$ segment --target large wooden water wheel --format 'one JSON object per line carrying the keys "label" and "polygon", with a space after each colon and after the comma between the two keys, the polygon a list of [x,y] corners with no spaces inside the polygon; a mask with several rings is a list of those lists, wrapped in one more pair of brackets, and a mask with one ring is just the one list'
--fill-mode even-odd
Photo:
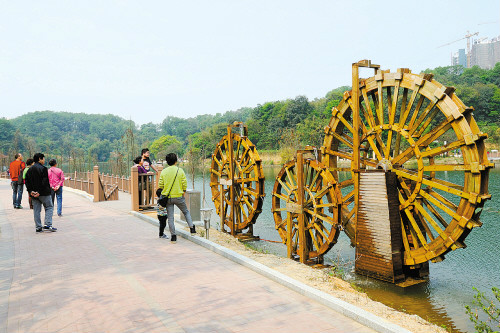
{"label": "large wooden water wheel", "polygon": [[297,258],[304,263],[314,264],[323,262],[323,255],[336,243],[340,230],[340,207],[341,195],[335,179],[326,167],[311,155],[311,150],[297,151],[297,158],[286,163],[277,176],[272,195],[272,210],[275,222],[275,226],[287,248],[288,257]]}
{"label": "large wooden water wheel", "polygon": [[[371,67],[376,69],[376,76],[359,80],[359,90],[344,93],[344,98],[332,111],[332,117],[325,131],[326,135],[322,149],[322,162],[328,166],[342,191],[342,225],[355,245],[356,216],[359,192],[357,175],[364,170],[381,168],[397,175],[397,180],[403,249],[403,264],[412,266],[432,260],[439,261],[451,250],[465,247],[464,240],[473,227],[481,226],[479,217],[488,194],[488,170],[492,166],[488,161],[483,141],[488,136],[480,131],[473,117],[473,108],[465,106],[455,94],[453,87],[446,87],[434,80],[432,74],[413,74],[407,69],[400,69],[395,73],[379,70],[366,61],[357,64],[361,67]],[[438,156],[445,157],[454,154],[462,156],[463,163],[457,164],[451,157],[435,161]],[[354,67],[353,63],[353,86],[355,88]]]}
{"label": "large wooden water wheel", "polygon": [[[212,198],[218,214],[221,218],[221,229],[241,238],[253,238],[253,225],[261,212],[264,196],[264,176],[260,158],[256,149],[247,136],[248,132],[247,127],[243,123],[237,122],[228,126],[228,134],[221,139],[212,155],[211,172],[211,184]],[[235,128],[239,133],[234,133]],[[246,228],[247,232],[243,233]]]}

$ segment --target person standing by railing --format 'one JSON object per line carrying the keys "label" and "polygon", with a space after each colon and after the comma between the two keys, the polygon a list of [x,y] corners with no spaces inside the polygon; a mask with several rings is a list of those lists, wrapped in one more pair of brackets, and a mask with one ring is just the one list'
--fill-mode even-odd
{"label": "person standing by railing", "polygon": [[63,186],[65,178],[63,171],[57,167],[57,160],[53,159],[49,161],[50,170],[49,168],[48,172],[49,182],[51,189],[51,194],[52,202],[54,205],[54,200],[57,195],[57,215],[62,218],[62,202]]}
{"label": "person standing by railing", "polygon": [[150,156],[150,152],[148,148],[143,148],[141,152],[141,156],[143,160],[143,166],[146,171],[147,172],[151,172],[151,171],[156,173],[157,171],[153,166],[149,156]]}
{"label": "person standing by railing", "polygon": [[[150,156],[150,152],[148,148],[143,148],[141,151],[141,155],[143,162],[143,166],[147,173],[148,172],[152,172],[157,173],[157,171],[153,166],[149,156]],[[146,204],[148,204],[152,203],[153,199],[152,192],[153,194],[153,179],[150,175],[149,177],[148,175],[147,182],[143,183],[144,188],[143,189],[147,191],[148,195]]]}
{"label": "person standing by railing", "polygon": [[138,156],[133,160],[134,164],[134,166],[137,166],[138,170],[138,175],[139,201],[139,205],[143,205],[143,192],[145,189],[147,182],[145,174],[147,174],[147,172],[143,166],[143,160],[142,156]]}
{"label": "person standing by railing", "polygon": [[11,179],[11,186],[13,190],[13,205],[14,209],[20,209],[24,208],[21,205],[24,183],[22,176],[23,174],[23,169],[25,168],[25,164],[23,161],[23,157],[21,153],[16,153],[14,161],[10,163],[9,170],[10,175]]}

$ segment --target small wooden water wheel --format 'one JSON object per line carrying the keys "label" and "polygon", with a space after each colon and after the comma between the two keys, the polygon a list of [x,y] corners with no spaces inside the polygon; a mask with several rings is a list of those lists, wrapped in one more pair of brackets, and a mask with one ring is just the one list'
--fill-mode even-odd
{"label": "small wooden water wheel", "polygon": [[[381,168],[397,176],[397,188],[396,197],[399,201],[400,229],[403,248],[403,265],[414,267],[429,260],[440,261],[448,251],[465,247],[464,240],[473,227],[480,226],[479,215],[488,196],[488,170],[493,165],[488,162],[484,141],[487,135],[480,131],[473,117],[473,108],[465,106],[455,94],[453,87],[446,87],[434,80],[432,74],[413,74],[407,69],[400,69],[395,73],[380,70],[378,66],[366,60],[353,64],[353,90],[345,93],[342,101],[332,109],[332,117],[325,131],[326,135],[322,149],[322,162],[328,166],[342,191],[342,223],[353,245],[360,246],[356,236],[357,214],[360,202],[359,176],[364,170]],[[375,68],[376,75],[367,79],[358,79],[358,67]],[[450,157],[435,161],[438,156],[445,157],[451,154],[462,156],[463,163],[458,164]],[[448,172],[453,172],[453,180]]]}
{"label": "small wooden water wheel", "polygon": [[[212,155],[211,170],[211,184],[212,198],[218,214],[221,218],[221,231],[229,231],[233,235],[241,239],[256,239],[253,235],[253,225],[261,212],[264,196],[264,176],[260,158],[255,147],[247,137],[248,133],[247,127],[242,122],[235,122],[227,128],[227,134],[221,139]],[[232,132],[235,128],[239,133]],[[249,229],[244,233],[244,229]]]}
{"label": "small wooden water wheel", "polygon": [[297,157],[283,166],[276,179],[272,195],[272,210],[275,222],[275,226],[287,248],[287,254],[289,258],[299,258],[301,262],[309,264],[323,264],[323,255],[336,243],[340,230],[340,209],[341,195],[335,179],[326,167],[311,155],[312,149],[297,151]]}

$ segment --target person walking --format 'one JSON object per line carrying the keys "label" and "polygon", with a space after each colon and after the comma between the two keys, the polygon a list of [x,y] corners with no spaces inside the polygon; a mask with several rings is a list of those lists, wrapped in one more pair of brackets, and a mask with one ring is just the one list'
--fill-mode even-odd
{"label": "person walking", "polygon": [[23,161],[23,157],[21,153],[16,153],[14,161],[10,163],[9,168],[9,172],[11,180],[11,185],[13,192],[13,205],[14,209],[22,209],[23,207],[21,206],[24,183],[22,176],[23,174],[23,169],[25,168],[25,164]]}
{"label": "person walking", "polygon": [[[26,174],[29,169],[33,164],[34,163],[33,159],[29,158],[28,158],[26,162],[26,166],[23,172],[23,180],[25,184],[26,180],[25,182],[26,177]],[[32,198],[29,194],[29,192],[28,191],[28,196],[30,209],[33,209]]]}
{"label": "person walking", "polygon": [[[176,235],[174,221],[174,205],[178,207],[184,215],[189,226],[191,234],[195,234],[196,232],[191,216],[186,204],[184,196],[187,189],[187,181],[184,171],[176,165],[178,160],[175,153],[166,154],[166,159],[168,167],[161,171],[158,185],[161,196],[159,201],[164,202],[168,216],[157,214],[160,223],[159,238],[168,238],[163,236],[167,218],[171,237],[171,242],[175,243],[177,238]],[[162,207],[160,203],[158,207]]]}
{"label": "person walking", "polygon": [[62,218],[62,198],[64,181],[65,179],[63,171],[57,167],[57,162],[54,158],[49,161],[50,170],[49,168],[48,173],[49,182],[51,189],[51,196],[53,206],[54,204],[54,200],[57,195],[57,215]]}
{"label": "person walking", "polygon": [[[58,229],[52,226],[53,205],[51,199],[51,190],[49,182],[48,173],[47,169],[44,165],[45,161],[45,156],[41,153],[36,153],[33,158],[34,162],[33,166],[30,167],[26,174],[26,186],[29,194],[33,199],[33,207],[34,219],[36,227],[36,232],[43,232],[44,230],[54,232]],[[41,224],[41,208],[43,204],[45,214],[44,225]]]}

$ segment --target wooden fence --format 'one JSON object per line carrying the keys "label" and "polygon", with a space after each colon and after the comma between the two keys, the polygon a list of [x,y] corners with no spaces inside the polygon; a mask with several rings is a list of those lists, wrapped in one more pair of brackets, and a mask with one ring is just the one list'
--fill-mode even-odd
{"label": "wooden fence", "polygon": [[[94,202],[110,200],[118,200],[118,192],[121,191],[131,194],[131,210],[138,211],[152,209],[156,206],[156,191],[158,187],[159,176],[164,167],[156,166],[157,172],[150,172],[146,174],[139,174],[136,166],[131,168],[131,177],[126,177],[99,173],[99,167],[95,165],[93,171],[80,172],[76,171],[65,175],[65,179],[64,186],[83,191],[94,196]],[[0,177],[9,179],[7,172],[1,172]]]}
{"label": "wooden fence", "polygon": [[107,176],[99,173],[99,167],[94,165],[93,171],[79,172],[75,172],[70,175],[66,175],[64,185],[65,186],[86,192],[94,196],[94,202],[113,200],[118,200],[118,193],[119,189],[118,185],[113,183]]}
{"label": "wooden fence", "polygon": [[159,176],[163,169],[163,166],[155,166],[158,172],[149,172],[146,174],[139,174],[136,165],[131,168],[130,184],[131,206],[133,211],[136,211],[152,209],[156,206],[156,191],[158,187]]}

